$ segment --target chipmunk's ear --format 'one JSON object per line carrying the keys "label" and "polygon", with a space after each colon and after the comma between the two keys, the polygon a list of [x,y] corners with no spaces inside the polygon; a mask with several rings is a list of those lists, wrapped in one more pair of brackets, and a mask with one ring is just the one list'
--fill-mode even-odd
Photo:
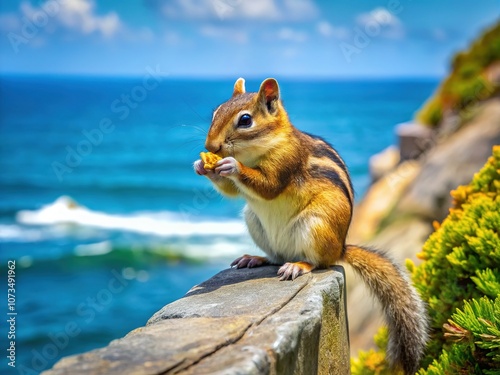
{"label": "chipmunk's ear", "polygon": [[244,94],[245,92],[245,80],[242,78],[238,78],[236,82],[235,83],[233,93],[233,97],[237,95]]}
{"label": "chipmunk's ear", "polygon": [[265,107],[269,113],[274,113],[277,109],[277,105],[280,95],[278,82],[273,78],[268,78],[262,82],[258,95],[259,104]]}

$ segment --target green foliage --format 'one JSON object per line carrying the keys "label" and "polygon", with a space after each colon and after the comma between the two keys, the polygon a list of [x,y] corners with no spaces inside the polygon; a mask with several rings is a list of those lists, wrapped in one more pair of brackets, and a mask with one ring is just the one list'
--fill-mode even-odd
{"label": "green foliage", "polygon": [[475,364],[470,351],[463,352],[461,346],[453,346],[449,352],[445,350],[443,351],[438,360],[433,361],[425,371],[420,370],[418,374],[421,375],[445,375],[459,374],[463,375],[474,374],[480,374],[479,370]]}
{"label": "green foliage", "polygon": [[497,297],[500,283],[500,159],[500,145],[493,149],[493,155],[468,186],[462,186],[452,192],[454,203],[449,215],[436,232],[432,234],[424,246],[420,257],[425,260],[419,267],[414,267],[413,280],[422,297],[428,304],[433,332],[432,339],[428,347],[428,355],[424,364],[431,362],[441,350],[451,346],[444,339],[443,325],[447,322],[452,312],[463,306],[463,300],[477,299],[484,295]]}
{"label": "green foliage", "polygon": [[442,104],[440,100],[437,96],[433,96],[428,100],[424,103],[424,105],[416,115],[418,122],[429,125],[433,127],[437,127],[442,120],[443,115],[443,111]]}
{"label": "green foliage", "polygon": [[468,51],[460,52],[454,57],[451,66],[452,69],[448,77],[440,86],[435,93],[416,114],[416,118],[419,122],[435,127],[439,125],[445,112],[451,110],[457,111],[462,116],[467,116],[467,111],[478,102],[486,99],[497,93],[499,88],[487,79],[485,72],[495,63],[500,61],[500,22],[484,33],[483,36],[473,43]]}
{"label": "green foliage", "polygon": [[376,351],[372,349],[367,352],[360,352],[359,357],[351,359],[351,373],[358,375],[397,375],[403,373],[395,373],[389,369],[388,364],[385,358],[388,338],[387,329],[386,327],[382,327],[374,338],[375,343],[379,349]]}
{"label": "green foliage", "polygon": [[490,268],[485,270],[480,270],[476,271],[477,277],[471,276],[472,281],[475,283],[479,291],[490,297],[494,298],[496,296],[500,295],[500,284],[498,281],[498,276],[494,274]]}
{"label": "green foliage", "polygon": [[438,359],[433,361],[426,370],[420,370],[419,375],[469,374],[482,374],[491,375],[500,373],[500,295],[494,301],[486,297],[477,300],[465,301],[463,309],[458,309],[452,316],[448,324],[443,325],[446,331],[445,336],[454,342],[449,352],[444,350]]}
{"label": "green foliage", "polygon": [[[415,286],[428,306],[431,330],[431,339],[427,348],[427,354],[422,363],[423,369],[418,373],[422,375],[467,374],[500,374],[500,288],[500,146],[494,146],[493,155],[469,185],[459,187],[451,193],[455,200],[448,216],[441,225],[435,223],[436,231],[429,237],[418,257],[424,260],[418,267],[409,260],[407,264]],[[385,342],[379,338],[379,350],[360,354],[358,359],[353,360],[352,372],[354,375],[385,374],[385,367],[368,367],[367,362],[377,359],[379,364],[384,364],[385,352]]]}

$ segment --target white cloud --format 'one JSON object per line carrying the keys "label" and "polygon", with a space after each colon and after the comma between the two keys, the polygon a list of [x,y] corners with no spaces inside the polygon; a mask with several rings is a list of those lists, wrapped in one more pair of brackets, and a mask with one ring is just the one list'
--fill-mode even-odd
{"label": "white cloud", "polygon": [[381,25],[388,26],[399,26],[403,23],[392,13],[387,9],[382,7],[378,7],[371,11],[372,12],[364,13],[360,14],[357,18],[358,23],[365,25],[375,21]]}
{"label": "white cloud", "polygon": [[278,32],[278,38],[282,40],[301,43],[302,42],[306,41],[308,37],[306,33],[304,32],[294,30],[288,27],[282,27]]}
{"label": "white cloud", "polygon": [[166,0],[159,2],[159,9],[167,18],[176,19],[194,19],[244,20],[277,21],[282,20],[295,21],[311,19],[319,13],[317,8],[312,0],[203,0]]}
{"label": "white cloud", "polygon": [[367,13],[363,13],[358,16],[356,20],[358,25],[366,29],[380,29],[380,35],[387,38],[394,39],[399,39],[405,36],[404,26],[400,19],[387,9],[382,7],[378,7]]}
{"label": "white cloud", "polygon": [[322,21],[317,24],[317,31],[322,35],[326,37],[329,37],[333,35],[334,30],[333,26],[329,23],[325,21]]}
{"label": "white cloud", "polygon": [[[253,35],[266,32],[258,22],[279,23],[283,21],[292,22],[306,21],[316,17],[319,12],[313,0],[157,0],[151,3],[157,11],[170,20],[179,21],[177,20],[199,21],[198,31],[204,38],[219,39],[239,44],[245,44],[249,42],[249,38]],[[307,33],[287,28],[283,28],[273,35],[273,30],[268,34],[272,37],[293,42],[302,42],[308,39]],[[242,27],[240,22],[247,22],[256,27]],[[175,37],[172,42],[167,41],[168,44],[175,44]],[[229,21],[221,23],[213,21]]]}
{"label": "white cloud", "polygon": [[334,27],[333,25],[326,21],[321,21],[317,23],[316,28],[317,32],[321,35],[327,38],[334,37],[332,38],[340,39],[344,39],[348,38],[349,34],[349,30],[344,27]]}
{"label": "white cloud", "polygon": [[261,19],[268,19],[270,20],[279,18],[280,12],[274,1],[264,0],[259,0],[245,1],[241,0],[239,1],[233,1],[234,5],[234,18],[243,18],[256,20]]}
{"label": "white cloud", "polygon": [[172,0],[161,2],[160,10],[167,18],[200,19],[209,19],[213,18],[226,19],[235,18],[256,19],[260,18],[269,19],[277,18],[278,11],[275,7],[273,1],[263,0],[253,0],[252,2],[240,0]]}
{"label": "white cloud", "polygon": [[29,2],[25,2],[21,3],[20,10],[23,16],[29,19],[33,19],[42,13],[52,5],[52,11],[48,15],[58,22],[59,25],[67,29],[76,31],[83,34],[99,33],[105,37],[110,37],[116,34],[122,27],[121,21],[115,12],[110,12],[104,15],[97,15],[95,12],[95,2],[92,0],[65,0],[61,2],[57,2],[53,0],[48,0],[38,8],[33,7]]}
{"label": "white cloud", "polygon": [[283,3],[284,9],[286,13],[285,18],[289,20],[294,20],[313,19],[320,13],[314,2],[309,0],[284,0]]}

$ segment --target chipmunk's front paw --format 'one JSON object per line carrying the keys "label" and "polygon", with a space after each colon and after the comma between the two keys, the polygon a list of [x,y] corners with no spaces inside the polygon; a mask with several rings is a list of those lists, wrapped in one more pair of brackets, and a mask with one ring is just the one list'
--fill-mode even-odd
{"label": "chipmunk's front paw", "polygon": [[197,173],[199,175],[205,175],[209,172],[206,170],[205,170],[203,161],[202,160],[198,160],[194,162],[193,166],[195,173]]}
{"label": "chipmunk's front paw", "polygon": [[203,160],[197,160],[193,165],[195,173],[199,175],[208,177],[210,180],[215,181],[222,179],[219,175],[216,174],[214,170],[209,169],[205,169]]}
{"label": "chipmunk's front paw", "polygon": [[268,259],[264,257],[258,256],[252,256],[246,254],[236,259],[231,263],[231,267],[236,266],[236,268],[243,268],[247,267],[249,268],[258,267],[268,263]]}
{"label": "chipmunk's front paw", "polygon": [[280,276],[280,280],[282,281],[290,279],[293,280],[299,276],[303,274],[311,272],[315,267],[315,266],[309,263],[305,262],[297,262],[293,263],[285,263],[278,271],[278,276]]}
{"label": "chipmunk's front paw", "polygon": [[221,176],[227,177],[237,175],[240,173],[240,164],[237,160],[232,157],[227,157],[217,162],[215,170],[215,172]]}

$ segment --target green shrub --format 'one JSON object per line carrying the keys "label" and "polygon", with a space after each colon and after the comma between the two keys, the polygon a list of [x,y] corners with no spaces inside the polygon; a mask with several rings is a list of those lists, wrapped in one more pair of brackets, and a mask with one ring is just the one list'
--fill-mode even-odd
{"label": "green shrub", "polygon": [[[413,283],[428,306],[431,330],[431,338],[419,374],[500,374],[500,252],[500,146],[495,146],[491,157],[483,168],[476,174],[469,185],[459,187],[451,193],[454,199],[453,205],[448,216],[441,225],[435,223],[436,230],[424,244],[422,252],[417,256],[424,261],[417,267],[411,261],[407,261],[407,266],[412,275]],[[383,329],[378,335],[377,341],[378,351],[362,352],[358,358],[352,361],[352,375],[381,375],[387,373],[387,365],[385,361],[385,333]]]}
{"label": "green shrub", "polygon": [[433,127],[437,127],[441,121],[443,116],[443,109],[441,101],[436,95],[425,102],[421,110],[417,113],[416,118],[419,123],[425,124],[429,125]]}
{"label": "green shrub", "polygon": [[494,301],[485,296],[478,300],[465,301],[463,310],[459,309],[454,313],[448,324],[444,324],[445,336],[454,343],[448,351],[444,350],[438,359],[433,361],[426,370],[421,370],[419,374],[424,375],[467,374],[475,374],[498,375],[500,371],[500,295]]}
{"label": "green shrub", "polygon": [[432,96],[415,115],[416,119],[421,123],[434,127],[438,126],[442,119],[442,114],[450,110],[454,110],[461,115],[463,111],[480,101],[488,98],[494,95],[498,92],[498,87],[494,87],[485,77],[484,73],[486,69],[496,62],[500,61],[500,22],[488,30],[476,41],[471,46],[468,50],[457,53],[452,60],[451,67],[451,71],[449,75]]}
{"label": "green shrub", "polygon": [[385,356],[386,356],[386,349],[388,341],[388,332],[386,327],[381,327],[377,334],[374,336],[374,341],[379,350],[370,349],[370,350],[366,352],[361,351],[358,358],[351,358],[351,375],[395,375],[404,374],[401,372],[395,373],[389,369]]}

